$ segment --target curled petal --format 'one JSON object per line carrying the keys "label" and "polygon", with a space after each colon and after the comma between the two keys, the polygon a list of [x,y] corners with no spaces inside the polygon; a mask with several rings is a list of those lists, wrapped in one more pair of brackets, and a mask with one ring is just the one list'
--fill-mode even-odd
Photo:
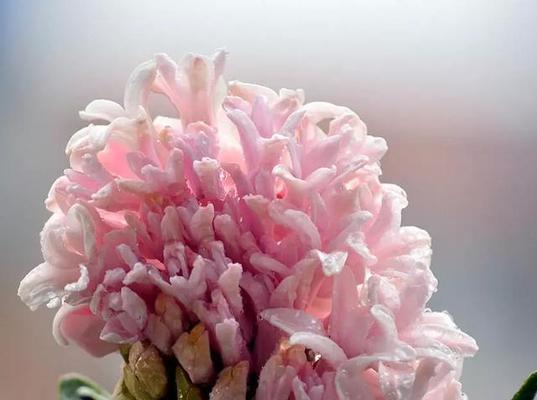
{"label": "curled petal", "polygon": [[114,102],[109,100],[102,100],[95,100],[90,103],[86,106],[85,110],[79,112],[80,118],[87,121],[100,120],[111,122],[115,119],[120,117],[125,116],[125,112],[123,108],[118,104]]}
{"label": "curled petal", "polygon": [[25,276],[19,286],[18,295],[24,303],[33,310],[37,309],[40,305],[49,303],[59,301],[65,293],[64,286],[70,283],[76,281],[79,273],[76,269],[58,269],[45,262],[36,267]]}
{"label": "curled petal", "polygon": [[147,98],[149,94],[153,80],[155,79],[157,67],[155,62],[152,60],[141,64],[135,69],[129,78],[125,92],[124,99],[124,105],[126,112],[130,115],[137,115],[140,106],[146,108]]}
{"label": "curled petal", "polygon": [[226,366],[232,365],[238,362],[242,359],[248,358],[248,355],[245,343],[241,333],[239,325],[237,321],[233,319],[227,319],[222,322],[215,325],[215,333],[220,349],[220,353],[223,361]]}
{"label": "curled petal", "polygon": [[104,326],[104,322],[97,316],[92,313],[87,305],[71,306],[67,304],[63,304],[54,319],[53,328],[53,333],[56,340],[59,344],[66,345],[69,343],[75,343],[93,356],[101,357],[118,349],[115,344],[104,341],[100,339],[99,335]]}
{"label": "curled petal", "polygon": [[288,308],[271,308],[263,311],[260,315],[261,317],[272,325],[280,329],[290,335],[300,332],[309,332],[324,336],[325,331],[321,322],[306,312],[305,311]]}
{"label": "curled petal", "polygon": [[147,319],[147,307],[144,300],[133,291],[127,287],[122,287],[121,292],[122,304],[123,308],[127,313],[136,323],[139,329],[141,329],[145,326]]}

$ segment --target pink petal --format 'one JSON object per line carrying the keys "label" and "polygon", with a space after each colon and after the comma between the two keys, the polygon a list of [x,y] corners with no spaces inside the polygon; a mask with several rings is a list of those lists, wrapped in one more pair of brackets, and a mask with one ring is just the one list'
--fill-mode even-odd
{"label": "pink petal", "polygon": [[95,357],[101,357],[118,349],[115,344],[104,341],[100,339],[99,335],[104,326],[104,322],[92,313],[87,305],[82,305],[74,307],[64,303],[54,318],[53,330],[54,336],[58,343],[65,345],[72,342],[76,344]]}
{"label": "pink petal", "polygon": [[322,358],[335,367],[345,361],[347,357],[342,349],[337,344],[327,337],[315,333],[307,332],[297,332],[292,335],[289,340],[292,345],[300,344],[322,355]]}
{"label": "pink petal", "polygon": [[320,335],[324,335],[324,327],[320,321],[304,311],[290,308],[271,308],[263,311],[259,316],[274,326],[280,329],[289,335],[299,332],[308,332]]}

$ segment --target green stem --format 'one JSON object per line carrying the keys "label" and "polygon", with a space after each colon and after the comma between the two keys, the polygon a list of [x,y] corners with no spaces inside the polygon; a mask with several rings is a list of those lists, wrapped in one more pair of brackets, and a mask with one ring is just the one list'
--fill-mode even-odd
{"label": "green stem", "polygon": [[528,377],[519,390],[514,396],[511,400],[533,400],[537,392],[537,370]]}

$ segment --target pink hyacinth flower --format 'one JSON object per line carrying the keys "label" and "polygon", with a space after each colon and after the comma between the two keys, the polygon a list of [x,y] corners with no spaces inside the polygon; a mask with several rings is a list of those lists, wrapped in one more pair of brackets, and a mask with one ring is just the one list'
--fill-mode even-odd
{"label": "pink hyacinth flower", "polygon": [[[52,331],[60,344],[75,343],[97,357],[116,350],[119,344],[149,341],[164,354],[176,357],[194,383],[216,382],[210,398],[218,400],[245,398],[247,374],[258,376],[257,400],[418,400],[465,399],[459,381],[463,360],[478,351],[475,341],[457,328],[448,314],[429,311],[425,306],[438,285],[430,269],[430,236],[418,227],[401,227],[401,212],[408,204],[402,188],[380,182],[380,160],[387,148],[384,140],[367,134],[366,126],[351,109],[322,102],[305,103],[303,91],[283,89],[278,93],[266,87],[234,81],[226,83],[222,76],[227,53],[220,51],[210,58],[190,54],[178,64],[162,53],[136,68],[128,81],[123,105],[106,100],[93,100],[79,116],[91,123],[73,135],[66,148],[70,167],[52,186],[45,205],[53,213],[40,235],[44,261],[22,280],[18,294],[32,310],[43,304],[59,308]],[[152,93],[165,94],[177,111],[177,116],[151,116],[147,100]],[[218,354],[224,370],[215,370],[214,353]]]}

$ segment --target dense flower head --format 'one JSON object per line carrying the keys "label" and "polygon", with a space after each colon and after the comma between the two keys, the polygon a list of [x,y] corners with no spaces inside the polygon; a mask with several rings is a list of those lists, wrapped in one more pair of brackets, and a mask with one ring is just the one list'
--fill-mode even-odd
{"label": "dense flower head", "polygon": [[[464,358],[476,353],[476,342],[457,328],[448,314],[430,311],[425,305],[438,285],[429,267],[431,254],[429,234],[418,228],[401,226],[401,211],[407,204],[405,192],[397,186],[380,182],[380,160],[387,148],[384,140],[367,134],[365,123],[349,108],[322,102],[305,103],[302,90],[274,90],[258,85],[222,80],[226,52],[220,50],[211,58],[189,54],[178,64],[162,53],[136,68],[128,81],[123,106],[107,100],[93,100],[79,116],[91,123],[73,135],[66,148],[70,166],[53,185],[45,204],[52,213],[40,236],[44,261],[26,276],[19,287],[19,295],[30,308],[59,306],[52,329],[59,343],[75,343],[97,357],[119,349],[118,345],[139,342],[150,343],[163,354],[175,357],[194,384],[213,384],[211,399],[238,399],[246,397],[248,375],[257,376],[257,400],[418,400],[464,399],[458,379]],[[164,94],[176,109],[178,117],[151,116],[148,104],[150,94]]]}

